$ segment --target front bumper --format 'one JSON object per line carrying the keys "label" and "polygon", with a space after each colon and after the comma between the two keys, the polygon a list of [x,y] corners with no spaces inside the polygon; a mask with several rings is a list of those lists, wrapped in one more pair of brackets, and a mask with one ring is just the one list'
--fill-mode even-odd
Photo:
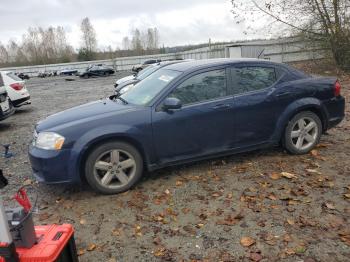
{"label": "front bumper", "polygon": [[76,182],[77,178],[71,176],[69,170],[71,151],[70,149],[63,149],[58,151],[52,150],[46,150],[35,147],[31,145],[29,148],[29,158],[32,168],[34,176],[38,182],[42,182],[48,184],[74,183]]}

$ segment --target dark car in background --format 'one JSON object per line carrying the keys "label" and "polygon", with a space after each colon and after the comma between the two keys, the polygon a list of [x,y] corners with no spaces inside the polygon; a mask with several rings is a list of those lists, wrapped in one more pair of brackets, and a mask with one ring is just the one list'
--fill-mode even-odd
{"label": "dark car in background", "polygon": [[115,88],[115,93],[120,95],[126,92],[132,88],[133,86],[147,77],[158,70],[168,65],[183,62],[187,60],[174,60],[172,61],[165,61],[150,65],[150,66],[140,71],[135,75],[128,76],[121,79],[117,80],[114,86]]}
{"label": "dark car in background", "polygon": [[113,68],[100,64],[96,65],[93,65],[87,68],[86,71],[85,71],[79,75],[82,78],[98,77],[105,76],[113,75],[115,72],[115,70]]}
{"label": "dark car in background", "polygon": [[141,64],[140,64],[133,66],[132,71],[136,72],[136,73],[144,69],[150,65],[161,62],[161,59],[150,59],[145,61]]}
{"label": "dark car in background", "polygon": [[33,141],[29,149],[29,156],[34,175],[40,181],[48,183],[77,183],[85,180],[97,191],[108,194],[123,192],[131,188],[142,176],[145,170],[150,171],[168,166],[268,147],[281,145],[292,154],[304,154],[310,152],[319,142],[322,134],[342,121],[345,109],[345,99],[341,95],[341,85],[335,77],[311,77],[287,65],[256,59],[248,60],[214,59],[179,63],[166,66],[155,72],[120,97],[116,96],[76,107],[51,116],[37,124],[35,128]]}
{"label": "dark car in background", "polygon": [[25,80],[29,80],[30,78],[28,74],[20,73],[18,74],[16,74],[20,79]]}
{"label": "dark car in background", "polygon": [[77,69],[67,68],[68,69],[64,69],[59,72],[59,75],[64,76],[69,76],[76,75],[78,74],[78,70]]}

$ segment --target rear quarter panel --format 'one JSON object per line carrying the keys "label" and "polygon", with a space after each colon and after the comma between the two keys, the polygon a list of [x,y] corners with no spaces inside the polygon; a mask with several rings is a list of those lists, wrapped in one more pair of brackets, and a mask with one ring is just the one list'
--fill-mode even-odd
{"label": "rear quarter panel", "polygon": [[318,111],[321,115],[324,122],[324,129],[326,129],[328,124],[328,120],[333,114],[338,114],[341,109],[333,110],[328,104],[334,99],[333,90],[334,83],[336,82],[336,78],[325,78],[311,77],[282,83],[277,87],[276,93],[288,91],[291,92],[292,99],[290,104],[286,105],[285,110],[281,113],[276,125],[276,129],[272,137],[273,142],[280,141],[282,135],[289,120],[297,113],[301,111],[311,110],[313,109]]}

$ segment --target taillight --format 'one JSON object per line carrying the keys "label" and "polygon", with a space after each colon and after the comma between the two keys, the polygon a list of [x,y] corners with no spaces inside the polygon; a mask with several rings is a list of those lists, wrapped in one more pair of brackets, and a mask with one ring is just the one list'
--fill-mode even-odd
{"label": "taillight", "polygon": [[334,96],[337,97],[341,95],[341,85],[339,81],[338,80],[335,82],[334,89]]}
{"label": "taillight", "polygon": [[10,84],[10,87],[17,91],[21,90],[23,87],[23,85],[19,83],[12,83],[14,84]]}

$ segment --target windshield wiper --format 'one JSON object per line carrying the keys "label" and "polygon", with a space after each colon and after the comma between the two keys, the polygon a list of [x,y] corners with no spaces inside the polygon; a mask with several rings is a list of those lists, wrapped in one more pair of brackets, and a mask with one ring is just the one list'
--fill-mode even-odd
{"label": "windshield wiper", "polygon": [[117,94],[113,95],[109,97],[111,100],[115,100],[118,99],[124,103],[125,104],[129,104],[126,100],[121,97],[120,94]]}
{"label": "windshield wiper", "polygon": [[118,96],[115,98],[121,100],[124,104],[128,104],[128,102],[120,96]]}

